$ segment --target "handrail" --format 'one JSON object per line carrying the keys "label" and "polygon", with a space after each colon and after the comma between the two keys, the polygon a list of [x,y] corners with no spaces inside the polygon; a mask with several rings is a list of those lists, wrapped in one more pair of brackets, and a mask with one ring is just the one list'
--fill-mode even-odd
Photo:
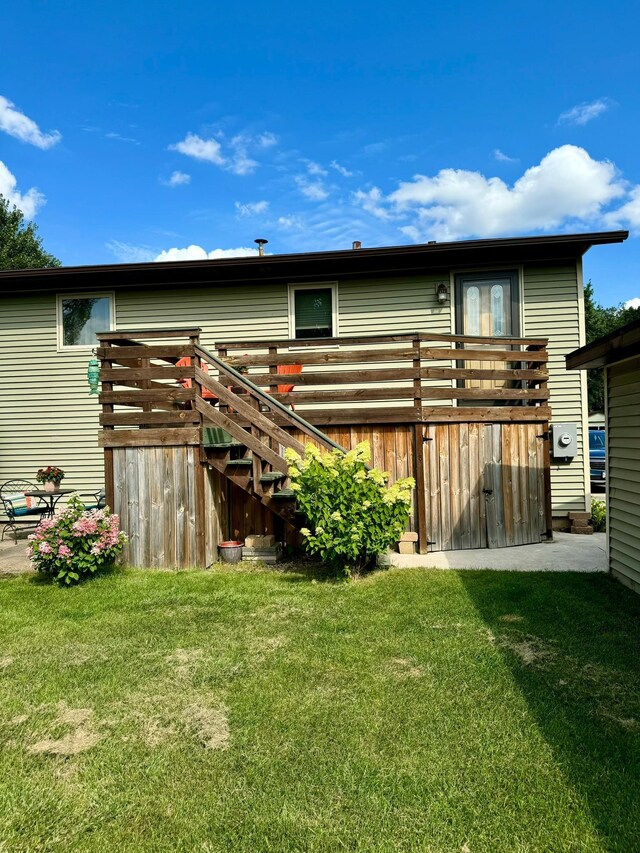
{"label": "handrail", "polygon": [[295,412],[281,403],[252,382],[243,374],[227,364],[221,359],[211,353],[201,345],[197,344],[196,349],[196,354],[204,356],[207,361],[215,366],[221,371],[232,377],[237,385],[249,391],[258,399],[273,409],[277,410],[288,420],[298,426],[306,433],[310,433],[323,444],[346,454],[346,449],[319,430]]}
{"label": "handrail", "polygon": [[459,343],[502,343],[506,346],[517,345],[538,347],[545,348],[549,339],[545,337],[536,337],[464,335],[439,333],[421,332],[416,331],[402,334],[348,336],[342,337],[303,339],[293,339],[251,340],[222,342],[216,341],[216,349],[234,350],[241,349],[266,349],[272,347],[284,347],[299,350],[307,348],[319,348],[339,346],[350,346],[392,343],[399,343],[418,340],[422,342],[433,341]]}

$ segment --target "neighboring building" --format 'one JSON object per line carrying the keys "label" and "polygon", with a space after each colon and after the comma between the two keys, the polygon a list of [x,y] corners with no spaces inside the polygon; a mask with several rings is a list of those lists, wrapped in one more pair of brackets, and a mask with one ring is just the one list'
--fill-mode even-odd
{"label": "neighboring building", "polygon": [[[562,525],[569,511],[585,511],[589,500],[587,393],[585,375],[565,371],[564,355],[585,343],[583,300],[582,256],[591,246],[623,242],[628,232],[614,232],[474,241],[204,261],[151,263],[0,272],[0,482],[19,477],[32,478],[39,467],[55,463],[67,472],[66,484],[82,489],[99,487],[103,481],[103,454],[97,443],[99,407],[96,398],[88,396],[86,369],[97,331],[200,326],[202,343],[212,351],[223,342],[299,339],[346,338],[414,333],[506,337],[549,338],[549,396],[554,421],[576,425],[575,455],[569,460],[552,458],[550,466],[554,524]],[[456,387],[455,379],[434,384]]]}
{"label": "neighboring building", "polygon": [[607,515],[607,534],[609,565],[611,573],[636,592],[640,592],[640,321],[635,321],[567,355],[568,370],[604,368],[605,384]]}

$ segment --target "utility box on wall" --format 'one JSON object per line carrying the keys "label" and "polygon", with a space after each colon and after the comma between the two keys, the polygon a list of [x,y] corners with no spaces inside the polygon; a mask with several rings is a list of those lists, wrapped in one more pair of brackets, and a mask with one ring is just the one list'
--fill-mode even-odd
{"label": "utility box on wall", "polygon": [[575,423],[557,423],[551,425],[551,455],[556,459],[563,459],[568,460],[574,458],[577,452],[577,431]]}

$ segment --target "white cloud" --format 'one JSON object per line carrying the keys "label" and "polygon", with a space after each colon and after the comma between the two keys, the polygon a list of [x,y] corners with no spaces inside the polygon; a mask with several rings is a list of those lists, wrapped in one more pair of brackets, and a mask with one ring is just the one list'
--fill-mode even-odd
{"label": "white cloud", "polygon": [[0,95],[0,129],[23,142],[30,144],[42,149],[48,149],[60,141],[62,135],[56,130],[44,134],[34,121],[19,111],[11,101]]}
{"label": "white cloud", "polygon": [[270,132],[266,132],[261,134],[257,138],[257,142],[261,148],[266,148],[271,147],[276,145],[278,141],[278,137],[274,134]]}
{"label": "white cloud", "polygon": [[346,178],[354,176],[354,172],[350,171],[335,160],[330,163],[331,168],[335,170],[341,175]]}
{"label": "white cloud", "polygon": [[603,220],[605,207],[614,200],[626,195],[627,189],[612,162],[593,160],[584,149],[569,144],[550,151],[537,166],[529,168],[511,187],[497,177],[486,178],[482,173],[444,168],[434,176],[416,175],[409,181],[402,182],[386,199],[378,188],[354,194],[354,200],[371,213],[382,219],[384,214],[411,218],[401,230],[412,239],[454,240],[470,236],[494,236],[558,228],[570,224]]}
{"label": "white cloud", "polygon": [[313,161],[306,160],[302,162],[306,163],[308,173],[313,176],[325,176],[329,173],[319,164]]}
{"label": "white cloud", "polygon": [[174,187],[185,185],[188,185],[191,181],[191,176],[188,174],[178,170],[175,170],[167,180],[160,181],[167,186]]}
{"label": "white cloud", "polygon": [[256,137],[242,133],[238,134],[227,141],[223,133],[217,134],[217,138],[212,137],[205,139],[193,133],[188,133],[184,140],[169,146],[169,150],[173,150],[198,160],[212,163],[234,174],[241,176],[251,174],[260,164],[249,154],[252,150],[269,148],[277,144],[277,137],[268,131]]}
{"label": "white cloud", "polygon": [[194,159],[212,163],[216,165],[223,166],[226,162],[221,153],[221,144],[214,138],[204,139],[197,135],[192,133],[188,133],[184,140],[169,146],[169,150],[174,150],[179,152]]}
{"label": "white cloud", "polygon": [[603,218],[604,222],[607,227],[619,227],[624,225],[634,229],[634,231],[640,230],[640,186],[636,186],[629,191],[627,201],[619,208],[606,214]]}
{"label": "white cloud", "polygon": [[635,297],[629,300],[624,303],[624,308],[627,309],[629,308],[640,309],[640,298]]}
{"label": "white cloud", "polygon": [[298,217],[294,216],[280,216],[277,221],[278,226],[283,229],[288,230],[301,229],[303,226],[302,221]]}
{"label": "white cloud", "polygon": [[35,188],[31,188],[25,193],[20,193],[17,189],[17,180],[4,163],[0,160],[0,194],[13,205],[21,210],[27,219],[33,219],[37,211],[46,201],[45,196]]}
{"label": "white cloud", "polygon": [[383,205],[385,200],[380,188],[374,187],[370,191],[357,190],[352,195],[352,199],[354,203],[373,215],[380,219],[390,219],[390,213]]}
{"label": "white cloud", "polygon": [[245,204],[239,202],[235,202],[235,206],[238,212],[238,216],[244,218],[259,215],[266,213],[269,208],[269,202],[266,200],[262,200],[257,202],[249,202]]}
{"label": "white cloud", "polygon": [[513,158],[505,154],[499,149],[495,148],[493,154],[494,152],[494,157],[498,162],[514,163],[518,162],[518,158]]}
{"label": "white cloud", "polygon": [[610,100],[603,98],[587,103],[581,103],[562,113],[558,119],[558,124],[585,125],[605,112],[610,108]]}
{"label": "white cloud", "polygon": [[298,175],[295,180],[301,193],[307,198],[314,201],[325,201],[329,196],[329,192],[320,180],[312,182],[310,181],[304,176]]}
{"label": "white cloud", "polygon": [[115,132],[108,132],[105,134],[106,138],[129,143],[136,145],[140,145],[140,142],[136,139],[132,137],[127,137]]}
{"label": "white cloud", "polygon": [[105,244],[107,249],[112,252],[117,259],[122,263],[142,263],[152,261],[155,255],[155,251],[149,247],[130,244],[113,239]]}
{"label": "white cloud", "polygon": [[158,262],[167,261],[181,261],[215,259],[254,256],[258,255],[258,248],[243,247],[228,249],[215,249],[208,252],[202,247],[195,245],[191,245],[185,248],[172,248],[161,252],[153,260]]}

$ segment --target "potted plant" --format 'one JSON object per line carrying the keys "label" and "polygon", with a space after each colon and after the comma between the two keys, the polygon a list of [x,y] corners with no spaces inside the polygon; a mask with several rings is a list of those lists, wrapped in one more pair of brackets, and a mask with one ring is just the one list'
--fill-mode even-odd
{"label": "potted plant", "polygon": [[59,488],[61,482],[65,475],[63,470],[56,466],[47,466],[49,467],[39,469],[36,475],[36,479],[39,483],[43,483],[45,491],[54,491]]}

